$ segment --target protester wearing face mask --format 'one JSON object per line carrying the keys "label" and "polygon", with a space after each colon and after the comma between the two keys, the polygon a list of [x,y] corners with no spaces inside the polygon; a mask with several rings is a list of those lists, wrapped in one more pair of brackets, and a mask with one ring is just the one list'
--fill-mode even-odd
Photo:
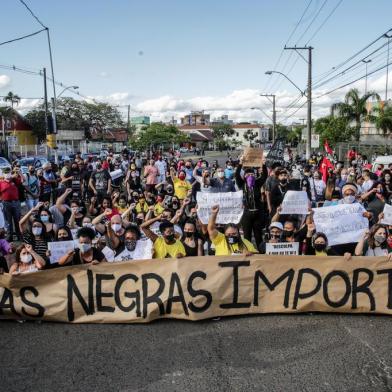
{"label": "protester wearing face mask", "polygon": [[312,224],[308,224],[306,239],[306,255],[323,256],[337,256],[336,252],[328,246],[328,241],[327,236],[323,233],[319,232],[315,232],[315,226],[313,222]]}
{"label": "protester wearing face mask", "polygon": [[194,185],[199,184],[200,188],[199,191],[205,193],[205,192],[209,193],[212,191],[211,182],[211,176],[210,172],[208,168],[203,168],[201,172],[201,176],[197,174],[197,167],[195,167],[193,174],[193,175],[195,179]]}
{"label": "protester wearing face mask", "polygon": [[122,219],[120,215],[115,215],[110,218],[110,222],[106,222],[106,242],[108,247],[115,251],[123,244],[125,231],[122,223]]}
{"label": "protester wearing face mask", "polygon": [[287,169],[282,169],[276,172],[276,174],[279,182],[274,187],[271,191],[271,205],[272,211],[270,215],[273,216],[276,212],[277,208],[282,204],[284,197],[287,191],[293,188],[289,181],[289,177]]}
{"label": "protester wearing face mask", "polygon": [[126,187],[128,194],[129,195],[135,192],[140,193],[138,192],[142,192],[142,187],[140,179],[140,177],[137,172],[136,169],[132,169],[132,165],[131,164],[131,169],[128,171],[125,182],[126,182]]}
{"label": "protester wearing face mask", "polygon": [[364,179],[364,181],[362,185],[362,189],[364,193],[368,192],[373,186],[374,181],[372,180],[370,176],[370,172],[368,170],[364,170],[362,173],[362,175]]}
{"label": "protester wearing face mask", "polygon": [[155,187],[158,182],[158,178],[159,174],[158,168],[155,166],[155,162],[153,158],[149,160],[149,165],[145,166],[144,173],[144,177],[146,181],[146,191],[149,192],[153,192],[155,191]]}
{"label": "protester wearing face mask", "polygon": [[392,261],[392,253],[388,254],[388,250],[387,237],[388,236],[387,229],[384,225],[379,224],[375,224],[370,231],[365,231],[361,239],[358,243],[355,249],[355,256],[386,256],[388,261]]}
{"label": "protester wearing face mask", "polygon": [[33,219],[31,223],[31,230],[25,230],[23,233],[23,241],[27,244],[32,245],[33,250],[37,253],[42,257],[46,259],[47,255],[48,245],[48,239],[46,235],[46,231],[45,226],[41,221],[37,219]]}
{"label": "protester wearing face mask", "polygon": [[49,241],[52,241],[55,237],[56,233],[58,229],[57,225],[53,223],[53,220],[52,215],[48,209],[42,208],[41,207],[39,214],[39,218],[44,225],[45,225],[46,237]]}
{"label": "protester wearing face mask", "polygon": [[261,254],[265,254],[266,250],[266,243],[276,243],[285,242],[285,241],[282,237],[283,230],[283,226],[282,223],[278,222],[272,222],[268,228],[269,232],[268,232],[266,241],[263,241],[258,244],[258,249]]}
{"label": "protester wearing face mask", "polygon": [[231,192],[235,192],[235,188],[234,183],[232,180],[225,178],[224,168],[218,167],[216,170],[216,176],[210,180],[211,188],[211,192],[216,193]]}
{"label": "protester wearing face mask", "polygon": [[184,226],[183,235],[181,241],[184,246],[186,252],[186,256],[203,256],[204,254],[203,246],[203,242],[201,238],[199,238],[196,228],[195,222],[191,220],[187,220]]}
{"label": "protester wearing face mask", "polygon": [[35,175],[35,170],[34,166],[29,166],[28,171],[25,175],[25,180],[23,184],[25,190],[26,196],[26,204],[29,209],[31,209],[38,204],[40,192],[40,187],[39,180],[36,174]]}
{"label": "protester wearing face mask", "polygon": [[316,171],[313,175],[313,176],[310,180],[310,186],[313,206],[315,207],[320,203],[324,201],[325,195],[326,184],[325,183],[321,178],[320,172]]}
{"label": "protester wearing face mask", "polygon": [[140,230],[135,226],[133,225],[125,230],[124,236],[124,240],[119,247],[115,251],[107,247],[103,249],[103,253],[106,254],[106,258],[108,262],[115,262],[133,260],[152,259],[152,251],[153,245],[150,240],[140,240],[141,236]]}
{"label": "protester wearing face mask", "polygon": [[167,258],[180,258],[185,256],[186,252],[182,243],[177,238],[176,240],[174,225],[170,222],[166,220],[160,223],[159,228],[161,235],[159,236],[149,229],[152,224],[161,220],[161,216],[154,218],[149,220],[145,222],[140,226],[146,236],[153,242],[154,246],[154,258],[162,259]]}
{"label": "protester wearing face mask", "polygon": [[234,169],[231,161],[227,161],[226,163],[226,167],[224,171],[225,177],[226,179],[233,180],[234,176]]}
{"label": "protester wearing face mask", "polygon": [[108,171],[104,169],[101,163],[96,164],[96,170],[92,172],[89,182],[89,187],[93,193],[100,201],[105,195],[110,194],[112,189],[111,186],[112,180]]}
{"label": "protester wearing face mask", "polygon": [[9,274],[16,275],[31,272],[36,272],[44,268],[46,263],[44,259],[38,254],[33,250],[32,245],[24,244],[19,246],[17,250],[16,249],[15,262],[11,266],[9,270]]}
{"label": "protester wearing face mask", "polygon": [[348,183],[343,186],[342,191],[342,199],[341,199],[339,204],[351,204],[355,202],[356,202],[356,197],[358,193],[358,191],[356,186],[357,185]]}
{"label": "protester wearing face mask", "polygon": [[106,258],[102,252],[96,248],[92,247],[92,242],[95,237],[95,232],[90,228],[80,228],[77,233],[78,243],[78,248],[70,251],[59,259],[58,264],[63,265],[71,264],[69,265],[92,264],[97,264],[101,262],[106,262]]}
{"label": "protester wearing face mask", "polygon": [[228,256],[236,254],[242,254],[249,256],[255,253],[258,253],[252,243],[241,236],[237,225],[233,224],[227,224],[224,229],[224,233],[220,233],[217,229],[216,224],[217,216],[219,212],[219,206],[218,205],[211,207],[211,212],[208,224],[208,233],[212,243],[215,247],[215,256]]}
{"label": "protester wearing face mask", "polygon": [[186,175],[185,171],[180,171],[177,177],[173,168],[172,168],[170,172],[171,179],[173,183],[174,187],[174,193],[177,198],[181,200],[182,200],[191,195],[192,185],[187,181],[186,180]]}
{"label": "protester wearing face mask", "polygon": [[252,234],[253,234],[257,245],[262,239],[262,231],[266,224],[265,213],[266,213],[265,206],[262,202],[261,192],[261,188],[264,184],[268,176],[267,166],[263,165],[261,175],[257,176],[252,168],[246,168],[244,171],[244,178],[241,174],[242,168],[242,157],[235,171],[235,178],[238,188],[243,191],[244,195],[243,201],[244,203],[244,211],[241,222],[244,232],[244,236],[248,241],[252,241]]}
{"label": "protester wearing face mask", "polygon": [[386,203],[385,195],[386,193],[386,188],[384,183],[380,182],[375,182],[370,190],[366,193],[361,196],[361,199],[364,203],[366,200],[366,210],[372,214],[373,219],[377,218],[383,211]]}
{"label": "protester wearing face mask", "polygon": [[72,234],[69,228],[65,226],[66,227],[59,228],[57,232],[54,240],[55,242],[60,241],[72,241],[73,239]]}

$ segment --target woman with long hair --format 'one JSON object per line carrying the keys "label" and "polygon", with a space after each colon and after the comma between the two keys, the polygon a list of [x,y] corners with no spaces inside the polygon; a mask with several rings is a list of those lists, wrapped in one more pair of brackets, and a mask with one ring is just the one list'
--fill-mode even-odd
{"label": "woman with long hair", "polygon": [[383,225],[379,224],[375,224],[369,231],[365,231],[361,239],[358,243],[355,249],[355,256],[388,256],[388,261],[392,261],[392,253],[388,254],[388,248],[387,239],[388,235],[387,228]]}
{"label": "woman with long hair", "polygon": [[10,274],[17,275],[22,273],[33,272],[37,272],[45,267],[45,261],[39,254],[35,252],[32,246],[27,244],[23,244],[18,247],[16,251],[16,260],[11,266],[9,272]]}

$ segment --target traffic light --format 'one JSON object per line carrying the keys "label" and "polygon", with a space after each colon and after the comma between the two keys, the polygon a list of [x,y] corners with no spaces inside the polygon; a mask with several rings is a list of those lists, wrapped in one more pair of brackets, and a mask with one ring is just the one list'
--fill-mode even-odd
{"label": "traffic light", "polygon": [[48,147],[53,148],[57,147],[56,146],[56,135],[54,134],[48,134],[47,137],[47,143]]}

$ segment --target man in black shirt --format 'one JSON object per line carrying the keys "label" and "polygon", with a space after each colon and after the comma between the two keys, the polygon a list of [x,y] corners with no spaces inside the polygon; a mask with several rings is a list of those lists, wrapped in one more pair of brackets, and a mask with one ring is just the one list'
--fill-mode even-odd
{"label": "man in black shirt", "polygon": [[241,223],[244,231],[244,238],[251,242],[252,238],[252,231],[257,244],[261,243],[262,235],[262,230],[265,225],[264,215],[265,209],[261,199],[261,188],[265,182],[268,176],[267,168],[263,164],[261,175],[256,177],[254,170],[250,168],[245,169],[244,179],[241,175],[242,165],[242,158],[235,171],[235,178],[238,188],[244,191],[244,212]]}
{"label": "man in black shirt", "polygon": [[271,193],[271,206],[272,210],[270,214],[271,218],[276,212],[277,208],[281,205],[285,195],[288,190],[294,190],[288,179],[288,171],[285,169],[281,169],[276,172],[277,180],[278,178],[278,183],[272,188]]}

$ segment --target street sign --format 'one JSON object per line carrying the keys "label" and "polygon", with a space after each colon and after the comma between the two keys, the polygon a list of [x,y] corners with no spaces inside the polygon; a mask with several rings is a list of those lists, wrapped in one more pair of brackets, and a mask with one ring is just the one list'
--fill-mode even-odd
{"label": "street sign", "polygon": [[316,148],[316,149],[320,147],[320,136],[317,134],[312,134],[311,137],[311,148]]}
{"label": "street sign", "polygon": [[307,139],[307,128],[303,128],[302,131],[301,135],[301,139],[302,141],[306,141]]}

